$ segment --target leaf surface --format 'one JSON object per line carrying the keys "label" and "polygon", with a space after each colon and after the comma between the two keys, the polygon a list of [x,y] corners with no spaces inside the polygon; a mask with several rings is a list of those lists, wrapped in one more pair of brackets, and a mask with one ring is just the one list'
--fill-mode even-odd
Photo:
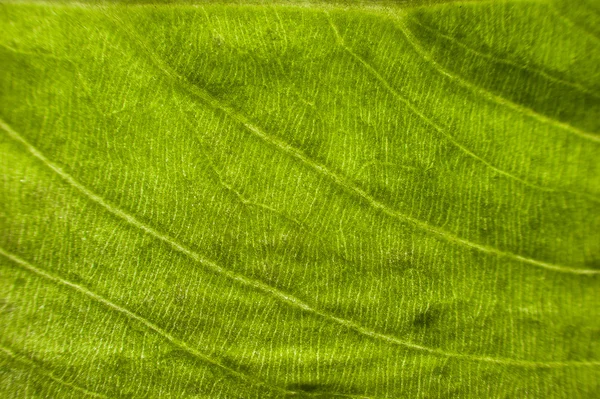
{"label": "leaf surface", "polygon": [[261,4],[0,3],[0,74],[0,171],[0,391],[3,397],[204,398],[358,397],[363,398],[594,398],[600,394],[600,36],[600,8],[593,0],[561,2],[515,0],[504,2],[447,2],[369,3],[298,2]]}

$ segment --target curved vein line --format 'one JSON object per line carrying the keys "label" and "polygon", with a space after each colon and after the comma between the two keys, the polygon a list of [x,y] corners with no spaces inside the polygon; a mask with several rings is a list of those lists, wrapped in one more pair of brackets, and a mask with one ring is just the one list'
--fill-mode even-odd
{"label": "curved vein line", "polygon": [[[15,360],[29,367],[36,369],[39,373],[52,380],[60,384],[68,387],[76,391],[95,397],[106,399],[110,398],[103,394],[89,390],[72,383],[66,381],[56,376],[50,371],[45,370],[45,368],[40,365],[22,355],[18,354],[4,345],[0,344],[0,350]],[[0,253],[4,254],[0,248]]]}
{"label": "curved vein line", "polygon": [[[524,367],[536,367],[540,368],[563,367],[600,366],[600,361],[544,362],[531,361],[506,358],[498,358],[450,352],[437,348],[432,348],[420,345],[389,335],[377,332],[353,321],[339,317],[329,312],[320,310],[311,306],[295,296],[286,293],[263,282],[233,272],[222,267],[181,244],[169,236],[161,233],[118,208],[115,207],[79,183],[59,167],[54,164],[0,119],[0,127],[7,129],[10,136],[24,145],[31,154],[60,176],[65,181],[90,199],[103,207],[109,212],[150,235],[162,241],[174,249],[211,270],[243,285],[263,292],[291,306],[311,314],[320,316],[366,336],[392,344],[437,355],[468,360]],[[25,267],[29,267],[34,271],[38,270],[33,266],[0,248],[0,253]],[[145,319],[114,304],[116,310],[122,309],[141,320]],[[144,324],[153,329],[163,330],[146,320]],[[41,274],[55,280],[64,281],[40,270]],[[80,286],[84,293],[89,293],[103,300],[103,298]],[[80,287],[74,283],[64,282],[70,287],[75,288]],[[227,370],[228,368],[213,361],[209,360]],[[182,343],[182,347],[186,348],[188,344],[178,341]],[[200,358],[207,358],[201,354]]]}
{"label": "curved vein line", "polygon": [[[264,209],[272,213],[277,215],[281,218],[296,225],[306,232],[306,228],[302,222],[268,205],[248,199],[223,178],[214,163],[212,158],[203,148],[203,144],[199,146],[200,151],[206,159],[212,172],[215,176],[221,186],[231,193],[237,198],[238,202],[247,207],[255,207]],[[188,123],[187,119],[184,120]]]}
{"label": "curved vein line", "polygon": [[[170,342],[203,361],[219,367],[228,373],[255,385],[269,388],[288,395],[295,395],[300,394],[312,396],[317,396],[325,394],[338,397],[342,397],[368,399],[378,399],[375,397],[370,397],[362,395],[347,394],[331,392],[317,392],[293,391],[274,385],[268,383],[255,377],[237,371],[218,362],[173,336],[166,331],[142,316],[116,304],[85,287],[69,281],[35,266],[21,258],[7,251],[0,247],[0,254],[17,264],[24,269],[59,285],[63,285],[84,295],[119,313],[144,325],[166,339]],[[57,377],[48,374],[49,377],[62,383],[89,394],[104,398],[108,397],[81,388],[61,380]],[[17,358],[11,351],[5,348],[0,345],[0,349]],[[33,366],[39,367],[31,362]]]}
{"label": "curved vein line", "polygon": [[[420,229],[434,234],[447,241],[478,250],[482,252],[530,264],[557,272],[584,275],[600,275],[600,270],[588,269],[578,269],[557,264],[541,261],[466,240],[430,225],[422,220],[412,217],[389,207],[349,181],[343,176],[329,170],[326,166],[314,161],[299,150],[288,143],[263,131],[242,114],[234,109],[224,104],[197,86],[192,84],[186,79],[160,60],[147,45],[116,16],[112,16],[113,20],[140,46],[154,64],[158,68],[167,76],[179,84],[189,94],[223,113],[246,128],[249,132],[276,149],[284,152],[297,159],[306,166],[311,168],[331,180],[344,190],[359,197],[375,209],[393,218],[412,224]],[[0,126],[5,124],[0,122]]]}
{"label": "curved vein line", "polygon": [[[100,196],[94,193],[78,182],[74,178],[48,159],[0,118],[0,125],[14,140],[19,142],[36,158],[44,164],[71,186],[79,191],[91,200],[101,206],[109,212],[148,234],[164,242],[172,248],[211,270],[241,284],[269,294],[279,300],[309,313],[322,314],[293,296],[287,294],[260,281],[251,279],[245,276],[234,273],[205,258],[198,253],[186,247],[167,235],[163,234],[109,203]],[[164,337],[174,344],[203,360],[207,361],[240,378],[260,386],[264,386],[287,394],[295,395],[300,392],[290,390],[273,385],[254,377],[239,372],[221,364],[191,347],[183,341],[179,340],[145,318],[115,304],[82,286],[75,284],[37,268],[24,260],[0,248],[0,254],[8,258],[25,268],[41,276],[79,291],[84,294],[125,315],[140,322]],[[343,397],[353,397],[367,399],[377,399],[359,395],[327,392],[326,394]],[[324,393],[314,393],[303,392],[304,395],[316,395]]]}
{"label": "curved vein line", "polygon": [[14,262],[24,269],[57,284],[65,286],[80,293],[113,310],[123,315],[144,325],[170,342],[199,359],[209,363],[222,369],[228,373],[259,386],[263,386],[281,392],[288,394],[295,394],[295,391],[290,391],[280,387],[268,384],[266,382],[228,367],[211,358],[203,353],[190,346],[185,342],[175,337],[157,325],[145,318],[109,300],[85,287],[69,281],[39,268],[0,247],[0,254]]}
{"label": "curved vein line", "polygon": [[580,129],[568,124],[546,116],[522,105],[513,102],[503,97],[497,95],[471,83],[448,71],[437,62],[423,49],[418,40],[406,26],[399,16],[395,16],[391,19],[407,39],[407,41],[421,57],[431,64],[437,72],[460,85],[477,94],[487,100],[497,103],[513,110],[521,114],[532,118],[546,124],[552,125],[591,141],[600,143],[600,136]]}
{"label": "curved vein line", "polygon": [[561,20],[564,24],[581,32],[590,38],[600,44],[600,38],[591,32],[586,28],[579,25],[564,14],[552,3],[554,2],[549,2],[548,5],[551,12]]}
{"label": "curved vein line", "polygon": [[482,52],[466,44],[454,37],[446,34],[434,27],[425,24],[412,17],[410,21],[434,34],[451,42],[478,56],[489,59],[495,62],[502,63],[527,71],[540,75],[551,81],[571,87],[581,92],[600,99],[600,94],[594,92],[582,85],[571,81],[561,79],[550,74],[541,69],[525,66],[506,58],[501,58],[489,53]]}
{"label": "curved vein line", "polygon": [[495,172],[508,178],[516,181],[524,185],[546,192],[564,192],[584,197],[595,202],[600,202],[600,199],[590,194],[576,191],[558,189],[535,184],[496,167],[470,150],[459,142],[451,135],[447,133],[444,128],[425,115],[406,98],[396,91],[386,79],[366,61],[347,46],[332,20],[327,12],[325,12],[336,37],[339,45],[361,64],[393,95],[404,104],[416,115],[432,127],[454,145],[466,154]]}

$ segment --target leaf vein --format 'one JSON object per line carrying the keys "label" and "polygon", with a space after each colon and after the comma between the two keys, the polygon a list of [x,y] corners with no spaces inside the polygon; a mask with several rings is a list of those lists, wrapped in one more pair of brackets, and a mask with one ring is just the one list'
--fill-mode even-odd
{"label": "leaf vein", "polygon": [[411,19],[412,22],[434,34],[447,40],[452,42],[470,52],[484,58],[490,59],[490,60],[508,65],[527,71],[538,74],[551,81],[571,87],[585,94],[598,98],[600,98],[600,94],[597,93],[578,83],[556,77],[548,73],[543,70],[526,65],[522,65],[509,59],[499,57],[492,54],[480,51],[466,44],[454,37],[445,34],[436,28],[422,23],[416,19]]}
{"label": "leaf vein", "polygon": [[362,199],[375,209],[392,218],[409,223],[424,231],[432,233],[447,241],[501,257],[509,258],[518,261],[557,272],[584,275],[600,275],[600,270],[590,269],[579,269],[542,261],[512,253],[464,239],[437,228],[423,221],[400,212],[375,199],[364,190],[349,182],[344,176],[336,174],[323,165],[314,161],[299,150],[288,143],[263,131],[242,114],[234,109],[223,104],[200,88],[190,82],[159,59],[137,34],[131,31],[123,21],[114,15],[113,19],[150,59],[152,63],[166,75],[180,84],[182,88],[192,95],[215,109],[220,110],[227,116],[241,124],[251,133],[271,146],[292,156],[306,166],[311,168],[331,180],[346,191]]}
{"label": "leaf vein", "polygon": [[[469,360],[525,367],[557,367],[580,366],[600,366],[600,361],[548,362],[542,362],[505,358],[498,358],[450,352],[437,348],[432,348],[420,345],[389,335],[377,332],[355,322],[315,308],[296,297],[271,286],[259,280],[249,278],[226,269],[181,244],[169,236],[161,233],[114,206],[82,185],[56,165],[50,161],[2,120],[0,118],[0,127],[7,131],[11,137],[25,146],[31,154],[60,176],[64,180],[91,200],[97,203],[114,215],[126,221],[130,224],[164,242],[176,250],[217,273],[241,284],[261,291],[289,305],[311,314],[317,315],[372,338],[416,350],[438,355]],[[24,267],[29,267],[34,272],[38,269],[17,257],[5,251],[0,248],[0,253],[16,262]],[[58,281],[63,281],[43,271],[38,271],[43,275]],[[73,288],[80,287],[73,283],[64,282]],[[146,320],[145,325],[154,329],[153,324]],[[124,309],[132,315],[144,320],[142,317]],[[592,270],[593,274],[598,274],[598,271]],[[114,309],[121,309],[117,304]],[[572,268],[569,272],[576,272]],[[91,295],[97,295],[89,291]]]}
{"label": "leaf vein", "polygon": [[[54,375],[51,371],[47,370],[40,365],[22,355],[18,354],[4,345],[0,344],[0,350],[10,357],[14,359],[22,364],[40,371],[39,372],[43,375],[52,380],[60,384],[68,387],[76,391],[95,397],[108,399],[108,396],[97,392],[92,391],[70,382],[68,382]],[[6,254],[0,249],[0,253],[4,255]]]}
{"label": "leaf vein", "polygon": [[58,284],[70,288],[123,315],[144,325],[170,342],[201,360],[209,363],[222,369],[228,373],[257,385],[262,386],[286,393],[295,393],[283,388],[269,384],[252,376],[240,372],[224,365],[206,355],[179,339],[144,317],[107,299],[101,295],[81,285],[72,282],[39,268],[11,253],[0,248],[0,254],[32,273]]}
{"label": "leaf vein", "polygon": [[584,27],[579,25],[564,14],[560,12],[558,8],[550,2],[548,5],[551,12],[557,16],[564,24],[581,32],[590,38],[600,44],[600,37],[594,34]]}
{"label": "leaf vein", "polygon": [[464,146],[451,135],[446,133],[445,129],[421,112],[406,98],[393,88],[389,82],[372,66],[345,44],[343,39],[327,12],[325,12],[340,46],[346,51],[365,68],[393,95],[404,104],[416,115],[432,127],[437,132],[447,139],[451,143],[466,154],[495,172],[529,187],[546,192],[564,192],[585,197],[590,200],[596,202],[600,202],[600,199],[590,194],[576,191],[564,190],[535,184],[496,167],[492,164]]}
{"label": "leaf vein", "polygon": [[[226,372],[246,381],[256,385],[265,387],[289,395],[296,395],[300,394],[312,396],[318,396],[322,394],[326,394],[338,397],[342,397],[368,399],[378,399],[370,396],[328,392],[315,392],[317,393],[293,391],[267,382],[224,365],[172,335],[151,321],[140,315],[132,311],[113,302],[99,294],[81,285],[77,284],[37,267],[21,258],[1,248],[0,249],[0,254],[12,261],[24,269],[59,285],[63,285],[92,299],[106,307],[142,324],[175,345],[201,360],[209,363],[222,369]],[[94,394],[94,393],[79,387],[74,386],[53,376],[50,377],[64,384],[72,386],[87,393]],[[12,356],[12,352],[0,344],[0,349]],[[95,395],[106,399],[107,397],[97,394]]]}
{"label": "leaf vein", "polygon": [[549,117],[539,113],[531,109],[513,102],[505,98],[492,93],[478,86],[468,82],[456,75],[446,70],[427,53],[419,43],[419,42],[405,25],[404,21],[397,17],[393,18],[394,23],[404,35],[409,43],[421,57],[431,64],[437,72],[459,85],[464,87],[471,91],[476,93],[486,100],[502,105],[515,111],[523,115],[530,117],[543,123],[557,127],[591,141],[600,143],[600,136],[580,129],[568,124]]}

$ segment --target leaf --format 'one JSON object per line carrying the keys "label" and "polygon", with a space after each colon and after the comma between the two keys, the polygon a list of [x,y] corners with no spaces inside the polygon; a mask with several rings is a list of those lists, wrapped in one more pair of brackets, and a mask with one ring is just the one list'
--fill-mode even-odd
{"label": "leaf", "polygon": [[383,398],[591,398],[600,396],[600,43],[598,4],[590,0],[511,2],[404,3],[292,2],[264,4],[2,3],[0,7],[1,112],[0,267],[0,392],[6,398],[157,397],[237,398],[328,397]]}

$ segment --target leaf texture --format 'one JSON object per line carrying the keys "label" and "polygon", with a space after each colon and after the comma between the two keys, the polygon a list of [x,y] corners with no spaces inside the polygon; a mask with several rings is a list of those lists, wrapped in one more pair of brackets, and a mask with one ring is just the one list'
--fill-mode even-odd
{"label": "leaf texture", "polygon": [[4,398],[26,398],[594,398],[600,396],[600,6],[594,0],[556,1],[424,2],[138,3],[0,3],[0,99],[0,229],[0,392]]}

